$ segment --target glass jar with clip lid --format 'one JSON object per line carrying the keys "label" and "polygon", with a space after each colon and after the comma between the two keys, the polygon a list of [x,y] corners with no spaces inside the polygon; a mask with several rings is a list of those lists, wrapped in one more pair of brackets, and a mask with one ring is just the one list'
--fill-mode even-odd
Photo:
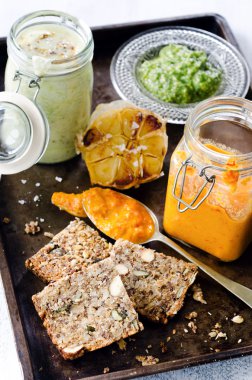
{"label": "glass jar with clip lid", "polygon": [[200,248],[224,261],[231,261],[237,259],[243,252],[252,240],[252,102],[242,98],[230,97],[215,97],[200,103],[191,113],[186,123],[183,137],[173,153],[171,160],[164,216],[164,228],[166,232],[178,239]]}
{"label": "glass jar with clip lid", "polygon": [[94,47],[92,34],[90,28],[80,20],[63,12],[53,11],[39,11],[27,15],[14,22],[7,39],[8,57],[5,74],[5,90],[9,92],[18,92],[34,102],[43,114],[50,129],[50,136],[48,145],[43,155],[39,159],[41,163],[55,163],[64,161],[74,157],[76,153],[74,140],[76,135],[81,129],[85,129],[90,117],[93,80],[92,60]]}

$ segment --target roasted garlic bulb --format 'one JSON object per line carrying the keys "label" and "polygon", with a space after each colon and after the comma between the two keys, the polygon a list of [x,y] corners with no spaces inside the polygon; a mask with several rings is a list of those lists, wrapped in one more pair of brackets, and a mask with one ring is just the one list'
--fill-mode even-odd
{"label": "roasted garlic bulb", "polygon": [[111,103],[99,105],[94,112],[91,117],[89,125],[84,134],[78,134],[77,139],[76,146],[86,163],[90,175],[91,183],[121,189],[127,189],[134,186],[137,187],[142,183],[148,182],[156,179],[160,176],[163,165],[163,161],[167,151],[168,142],[168,138],[166,134],[166,122],[159,116],[147,110],[138,108],[124,101],[115,101]]}

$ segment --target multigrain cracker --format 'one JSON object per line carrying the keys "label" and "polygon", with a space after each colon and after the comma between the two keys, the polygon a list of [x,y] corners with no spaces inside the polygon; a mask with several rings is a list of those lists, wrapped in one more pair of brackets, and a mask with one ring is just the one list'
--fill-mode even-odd
{"label": "multigrain cracker", "polygon": [[[85,351],[92,351],[108,345],[114,342],[134,334],[143,329],[143,327],[122,283],[120,285],[120,292],[115,296],[110,294],[110,286],[115,278],[120,278],[115,269],[112,259],[108,258],[87,268],[86,270],[74,273],[46,286],[42,291],[32,297],[36,309],[52,341],[65,359],[74,359],[83,355]],[[115,313],[121,318],[114,318]]]}
{"label": "multigrain cracker", "polygon": [[98,261],[108,257],[112,246],[106,240],[99,236],[98,232],[93,229],[78,218],[69,224],[66,228],[53,237],[51,241],[25,262],[26,267],[39,277],[42,281],[46,282],[55,281],[64,276],[80,270]]}
{"label": "multigrain cracker", "polygon": [[138,312],[152,321],[159,322],[166,324],[168,322],[168,318],[173,316],[181,309],[188,288],[193,282],[197,273],[197,267],[194,265],[146,248],[140,245],[131,243],[125,240],[118,239],[110,252],[113,259],[128,293]]}

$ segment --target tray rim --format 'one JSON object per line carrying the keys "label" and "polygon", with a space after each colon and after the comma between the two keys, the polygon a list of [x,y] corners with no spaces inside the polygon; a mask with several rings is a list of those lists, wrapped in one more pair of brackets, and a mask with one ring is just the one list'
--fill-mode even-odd
{"label": "tray rim", "polygon": [[[110,373],[78,378],[78,380],[117,380],[134,378],[140,376],[146,376],[177,369],[186,368],[218,361],[225,360],[241,356],[252,354],[252,346],[240,347],[214,353],[205,354],[199,357],[183,358],[146,367],[137,367],[134,369],[128,369]],[[28,343],[26,339],[25,332],[22,322],[14,289],[10,271],[4,251],[3,239],[0,226],[0,271],[12,327],[18,358],[22,368],[24,380],[34,380],[34,375]],[[236,39],[225,17],[217,13],[203,13],[181,16],[145,20],[96,26],[90,28],[92,31],[96,32],[114,29],[126,29],[139,26],[153,27],[156,24],[174,22],[181,22],[194,19],[211,18],[221,27],[224,36],[227,41],[236,47],[239,51],[244,56]],[[7,37],[0,37],[0,43],[4,43]],[[252,90],[252,76],[249,89]],[[251,71],[250,65],[248,64],[250,71]]]}

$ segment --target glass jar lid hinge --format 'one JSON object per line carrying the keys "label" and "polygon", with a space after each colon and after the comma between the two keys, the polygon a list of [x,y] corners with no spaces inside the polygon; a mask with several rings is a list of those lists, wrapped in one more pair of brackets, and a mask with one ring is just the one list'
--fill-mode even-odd
{"label": "glass jar lid hinge", "polygon": [[18,86],[16,90],[16,93],[18,93],[20,88],[23,77],[29,78],[30,80],[29,84],[29,88],[36,88],[36,90],[33,97],[33,102],[36,102],[36,99],[40,90],[40,85],[39,83],[41,79],[39,76],[34,75],[25,73],[19,70],[17,70],[13,79],[15,81],[19,80]]}
{"label": "glass jar lid hinge", "polygon": [[[177,208],[180,213],[187,211],[188,209],[192,210],[196,210],[204,201],[208,197],[212,190],[215,183],[215,175],[209,176],[206,174],[206,170],[213,167],[211,165],[205,166],[203,168],[198,165],[193,161],[192,162],[191,156],[184,161],[183,161],[176,175],[172,190],[174,198],[178,200]],[[195,168],[200,168],[199,176],[206,178],[202,185],[199,189],[198,192],[190,203],[188,203],[182,199],[183,195],[187,168],[189,166]],[[179,196],[176,195],[176,191],[178,184],[178,180],[181,173],[182,173],[182,180],[179,192]],[[208,189],[206,193],[196,204],[196,202],[202,194],[204,189]],[[186,207],[181,208],[182,203]],[[209,187],[207,187],[209,183]]]}

